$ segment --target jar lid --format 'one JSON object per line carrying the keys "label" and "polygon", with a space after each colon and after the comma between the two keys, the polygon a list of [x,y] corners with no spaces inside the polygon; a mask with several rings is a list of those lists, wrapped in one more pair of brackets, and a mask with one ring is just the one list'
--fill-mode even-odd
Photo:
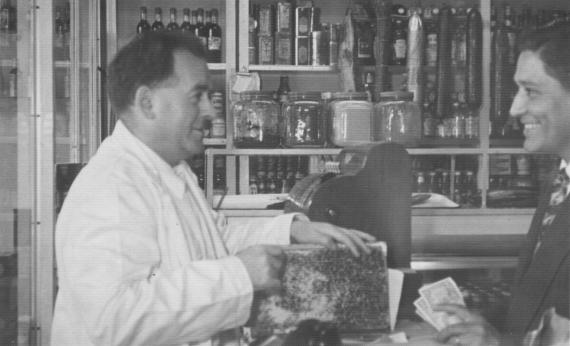
{"label": "jar lid", "polygon": [[347,99],[349,100],[354,99],[361,100],[359,99],[366,100],[368,99],[368,94],[365,92],[336,92],[332,93],[332,99]]}
{"label": "jar lid", "polygon": [[258,98],[269,99],[273,99],[273,94],[272,92],[264,91],[244,91],[239,94],[241,99],[246,99]]}
{"label": "jar lid", "polygon": [[289,100],[299,100],[306,99],[317,100],[321,100],[321,92],[311,91],[307,92],[289,92],[288,95]]}
{"label": "jar lid", "polygon": [[380,98],[381,102],[384,101],[393,101],[402,100],[409,101],[413,100],[413,96],[414,94],[413,92],[403,91],[388,91],[384,92],[380,92]]}

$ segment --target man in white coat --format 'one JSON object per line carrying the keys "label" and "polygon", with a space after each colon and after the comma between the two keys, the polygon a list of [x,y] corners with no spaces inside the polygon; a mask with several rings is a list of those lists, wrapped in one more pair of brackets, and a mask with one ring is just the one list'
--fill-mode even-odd
{"label": "man in white coat", "polygon": [[323,223],[312,223],[300,214],[286,214],[267,221],[253,221],[244,225],[229,227],[224,218],[209,206],[186,159],[202,152],[203,125],[213,115],[208,93],[209,79],[204,51],[196,37],[179,33],[161,32],[145,34],[136,38],[119,52],[108,68],[110,102],[119,119],[111,136],[104,141],[97,152],[73,183],[59,216],[56,228],[56,253],[59,277],[59,286],[52,329],[51,345],[200,345],[233,344],[237,342],[236,328],[248,320],[254,291],[280,288],[284,257],[280,246],[291,242],[318,243],[332,246],[344,242],[356,256],[369,251],[366,243],[374,240],[373,236]]}

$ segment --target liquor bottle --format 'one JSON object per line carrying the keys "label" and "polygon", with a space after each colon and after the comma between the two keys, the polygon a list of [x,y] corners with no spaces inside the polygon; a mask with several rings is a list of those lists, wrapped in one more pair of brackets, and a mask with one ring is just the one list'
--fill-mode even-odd
{"label": "liquor bottle", "polygon": [[394,5],[392,11],[392,21],[393,25],[392,42],[392,63],[396,65],[406,65],[407,41],[407,10],[404,6],[400,5]]}
{"label": "liquor bottle", "polygon": [[188,8],[184,8],[183,11],[183,22],[180,27],[180,30],[184,32],[193,32],[193,30],[192,26],[190,22],[190,9]]}
{"label": "liquor bottle", "polygon": [[178,31],[180,28],[178,24],[177,25],[177,21],[176,16],[177,18],[176,8],[170,8],[170,19],[166,29],[169,31]]}
{"label": "liquor bottle", "polygon": [[196,37],[200,37],[198,36],[197,17],[197,11],[195,10],[193,11],[191,11],[190,24],[190,30]]}
{"label": "liquor bottle", "polygon": [[222,39],[222,30],[218,23],[218,10],[212,8],[211,13],[211,22],[208,31],[208,44],[209,62],[217,63],[221,62],[222,54],[221,55]]}
{"label": "liquor bottle", "polygon": [[373,102],[374,102],[374,94],[375,96],[374,89],[374,76],[372,72],[368,72],[365,74],[364,83],[364,91],[365,91],[367,95],[368,101]]}
{"label": "liquor bottle", "polygon": [[424,102],[423,107],[422,118],[423,116],[423,137],[434,137],[435,135],[436,123],[436,119],[434,118],[432,108],[429,102]]}
{"label": "liquor bottle", "polygon": [[288,76],[280,76],[280,81],[279,86],[277,92],[277,100],[282,104],[288,101],[288,97],[289,93],[291,90],[289,86],[289,80]]}
{"label": "liquor bottle", "polygon": [[213,184],[214,194],[223,194],[225,190],[226,186],[225,173],[225,156],[215,156],[214,160],[213,175]]}
{"label": "liquor bottle", "polygon": [[438,35],[438,31],[437,14],[439,13],[439,9],[435,7],[429,7],[424,10],[425,33],[426,37],[425,49],[426,55],[425,57],[426,65],[434,67],[437,65],[437,53]]}
{"label": "liquor bottle", "polygon": [[211,25],[211,10],[205,10],[204,13],[204,23],[205,29],[208,33]]}
{"label": "liquor bottle", "polygon": [[466,12],[464,8],[458,8],[454,16],[454,23],[455,28],[454,33],[452,39],[452,65],[457,66],[464,66],[466,61],[466,25],[467,17]]}
{"label": "liquor bottle", "polygon": [[198,8],[197,11],[196,33],[196,34],[201,41],[204,47],[207,48],[207,43],[208,33],[206,29],[206,27],[204,23],[204,11],[202,8]]}
{"label": "liquor bottle", "polygon": [[59,49],[64,47],[64,43],[65,23],[62,17],[62,8],[60,7],[56,7],[55,12],[56,10],[55,19],[55,29],[54,46]]}
{"label": "liquor bottle", "polygon": [[512,66],[516,66],[517,52],[517,48],[516,44],[517,38],[517,32],[514,27],[514,17],[515,19],[514,11],[510,5],[505,5],[504,10],[504,26],[507,33],[508,39],[508,63],[512,65]]}
{"label": "liquor bottle", "polygon": [[16,97],[17,95],[17,63],[15,58],[13,58],[11,64],[11,68],[9,72],[8,89],[8,96],[11,97]]}
{"label": "liquor bottle", "polygon": [[151,31],[159,31],[164,30],[164,25],[162,22],[162,12],[161,8],[157,8],[159,7],[155,8],[155,20],[152,25],[151,29],[153,30]]}
{"label": "liquor bottle", "polygon": [[[145,7],[141,7],[140,10],[140,20],[138,24],[137,23],[136,32],[137,34],[141,34],[145,32],[151,31],[151,27],[147,20],[147,8]],[[57,23],[56,26],[57,28]]]}

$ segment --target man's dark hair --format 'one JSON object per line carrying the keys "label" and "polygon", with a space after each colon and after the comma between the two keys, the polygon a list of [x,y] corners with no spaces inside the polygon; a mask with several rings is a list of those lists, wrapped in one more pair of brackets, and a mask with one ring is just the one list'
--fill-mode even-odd
{"label": "man's dark hair", "polygon": [[136,90],[141,86],[153,87],[173,76],[174,52],[179,51],[186,51],[201,59],[206,60],[205,50],[201,42],[195,35],[188,33],[165,31],[159,32],[149,32],[139,35],[120,50],[108,66],[107,77],[109,100],[115,112],[120,113],[124,111],[133,103]]}
{"label": "man's dark hair", "polygon": [[560,82],[566,90],[570,91],[570,22],[566,21],[555,21],[536,30],[522,35],[519,41],[519,51],[529,50],[538,54],[545,67],[546,73]]}

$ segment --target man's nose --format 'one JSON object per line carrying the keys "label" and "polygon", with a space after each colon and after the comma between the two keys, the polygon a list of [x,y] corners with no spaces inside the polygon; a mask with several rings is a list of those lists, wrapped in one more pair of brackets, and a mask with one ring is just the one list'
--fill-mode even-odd
{"label": "man's nose", "polygon": [[202,96],[200,104],[200,116],[207,119],[211,120],[216,117],[214,116],[216,115],[215,110],[210,100],[209,96],[205,93]]}
{"label": "man's nose", "polygon": [[524,97],[521,92],[522,91],[518,91],[514,98],[509,111],[511,117],[519,117],[524,114],[526,107]]}

